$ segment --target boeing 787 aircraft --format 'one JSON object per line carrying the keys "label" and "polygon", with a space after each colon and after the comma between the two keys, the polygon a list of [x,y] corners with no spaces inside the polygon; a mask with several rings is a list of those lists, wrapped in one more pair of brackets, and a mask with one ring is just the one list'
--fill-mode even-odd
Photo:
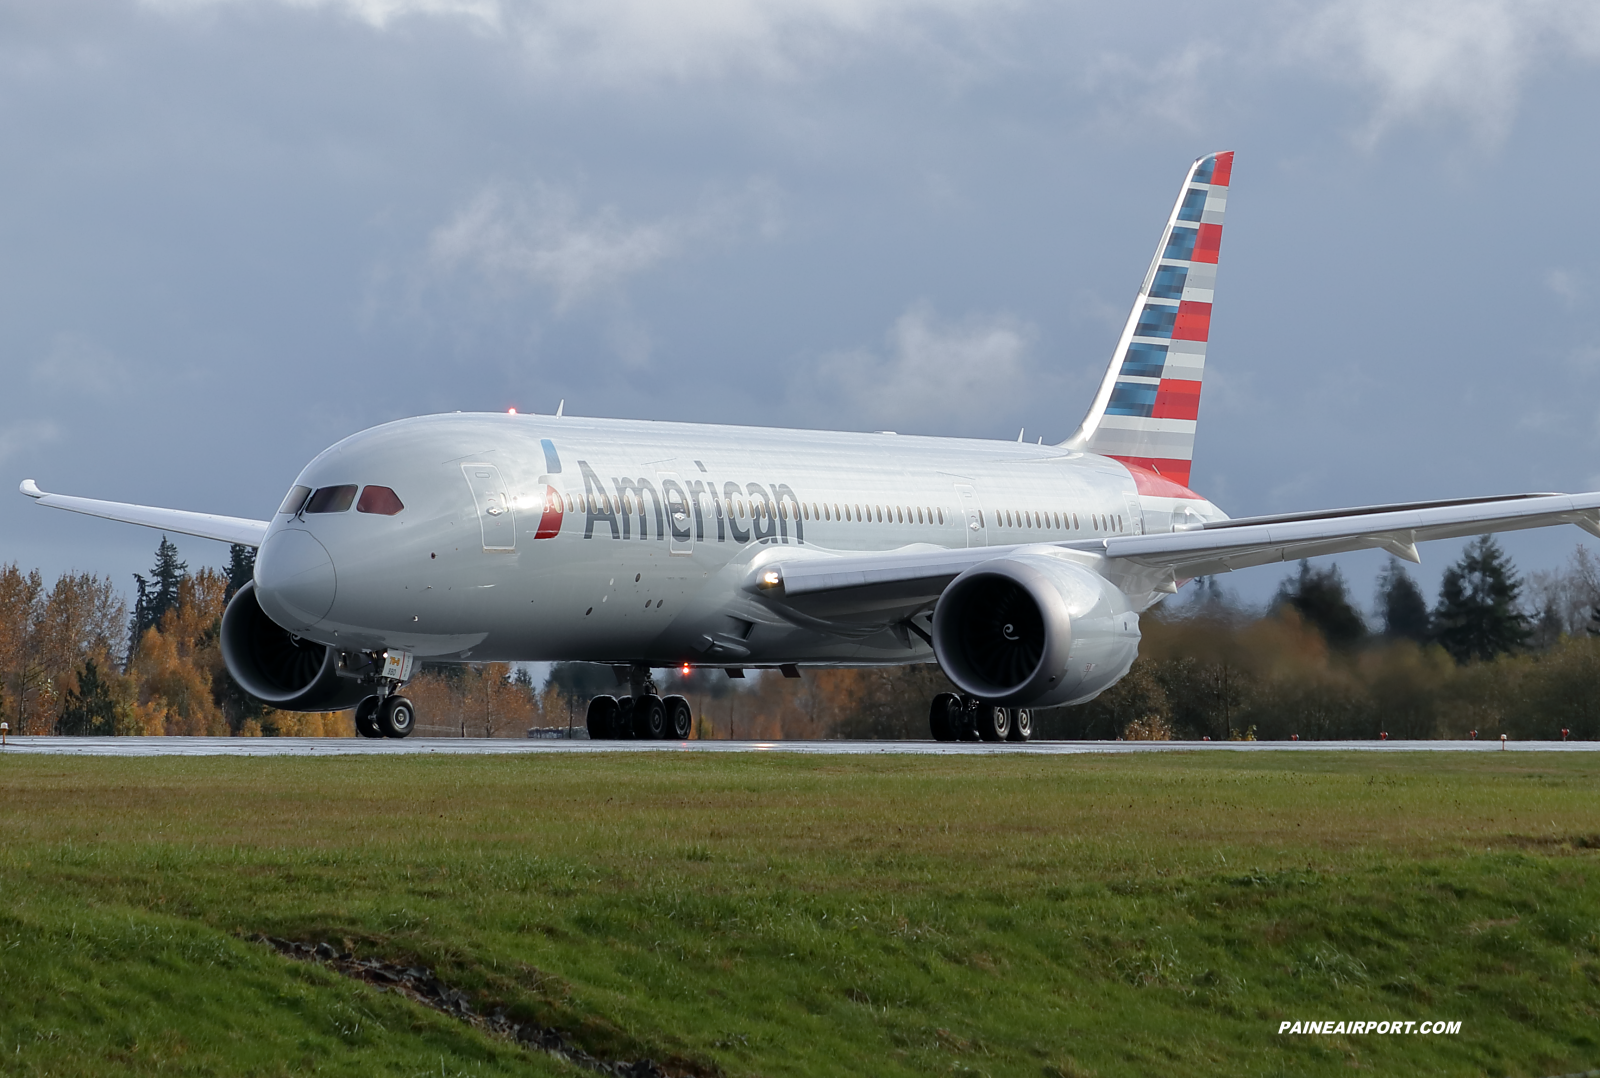
{"label": "boeing 787 aircraft", "polygon": [[587,722],[593,737],[687,738],[693,721],[686,699],[657,694],[650,670],[678,665],[743,670],[936,662],[960,691],[931,701],[931,733],[938,739],[1027,740],[1033,707],[1086,702],[1125,676],[1139,650],[1139,614],[1195,576],[1374,546],[1416,562],[1418,541],[1569,523],[1600,536],[1600,495],[1527,494],[1231,519],[1188,486],[1233,153],[1204,155],[1189,168],[1100,387],[1076,433],[1056,446],[998,441],[495,413],[431,415],[388,423],[343,439],[308,463],[270,520],[251,520],[51,494],[24,480],[21,491],[43,505],[258,548],[253,581],[234,596],[223,618],[221,645],[230,674],[250,693],[276,708],[309,711],[353,708],[364,736],[406,737],[415,712],[401,692],[418,661],[589,661],[614,665],[630,691],[593,700]]}

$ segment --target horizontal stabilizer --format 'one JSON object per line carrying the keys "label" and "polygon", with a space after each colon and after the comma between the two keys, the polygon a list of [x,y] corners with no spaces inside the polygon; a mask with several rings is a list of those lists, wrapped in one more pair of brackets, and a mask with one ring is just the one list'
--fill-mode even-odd
{"label": "horizontal stabilizer", "polygon": [[43,492],[32,479],[21,482],[20,491],[43,505],[83,514],[167,531],[259,548],[268,528],[268,522],[234,517],[83,498]]}

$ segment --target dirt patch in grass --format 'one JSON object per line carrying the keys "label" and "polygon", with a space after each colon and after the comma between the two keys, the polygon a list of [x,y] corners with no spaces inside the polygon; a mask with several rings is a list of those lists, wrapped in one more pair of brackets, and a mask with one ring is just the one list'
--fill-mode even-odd
{"label": "dirt patch in grass", "polygon": [[427,967],[407,966],[374,958],[357,958],[352,951],[338,949],[328,942],[295,941],[259,934],[253,938],[293,960],[316,963],[345,976],[368,983],[381,992],[395,992],[420,1005],[439,1011],[489,1034],[593,1072],[618,1078],[722,1078],[722,1071],[714,1065],[674,1059],[662,1064],[648,1058],[627,1061],[599,1059],[573,1042],[570,1033],[529,1022],[518,1022],[507,1016],[505,1005],[480,1000],[476,1008],[466,993],[443,982]]}

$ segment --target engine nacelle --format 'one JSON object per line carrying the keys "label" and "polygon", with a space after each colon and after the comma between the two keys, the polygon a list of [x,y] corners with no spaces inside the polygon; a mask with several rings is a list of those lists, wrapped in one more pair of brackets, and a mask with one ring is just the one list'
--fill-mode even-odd
{"label": "engine nacelle", "polygon": [[1023,552],[990,560],[965,571],[945,589],[933,613],[933,648],[943,671],[958,688],[987,702],[1007,706],[1032,707],[1085,702],[1124,677],[1136,656],[1140,639],[1137,616],[1120,590],[1086,566],[1053,554]]}
{"label": "engine nacelle", "polygon": [[246,692],[275,708],[292,711],[331,711],[351,708],[372,692],[372,688],[338,673],[340,655],[336,649],[295,636],[268,618],[256,598],[254,582],[248,583],[235,594],[223,615],[219,645],[229,672]]}

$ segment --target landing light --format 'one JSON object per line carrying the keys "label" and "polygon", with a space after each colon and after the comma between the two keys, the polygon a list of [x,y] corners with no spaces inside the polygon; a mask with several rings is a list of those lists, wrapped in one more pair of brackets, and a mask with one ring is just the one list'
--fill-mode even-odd
{"label": "landing light", "polygon": [[777,568],[764,570],[759,577],[760,586],[764,588],[775,588],[782,584],[782,574]]}
{"label": "landing light", "polygon": [[517,414],[517,410],[514,406],[507,409],[507,414],[511,414],[513,415]]}

